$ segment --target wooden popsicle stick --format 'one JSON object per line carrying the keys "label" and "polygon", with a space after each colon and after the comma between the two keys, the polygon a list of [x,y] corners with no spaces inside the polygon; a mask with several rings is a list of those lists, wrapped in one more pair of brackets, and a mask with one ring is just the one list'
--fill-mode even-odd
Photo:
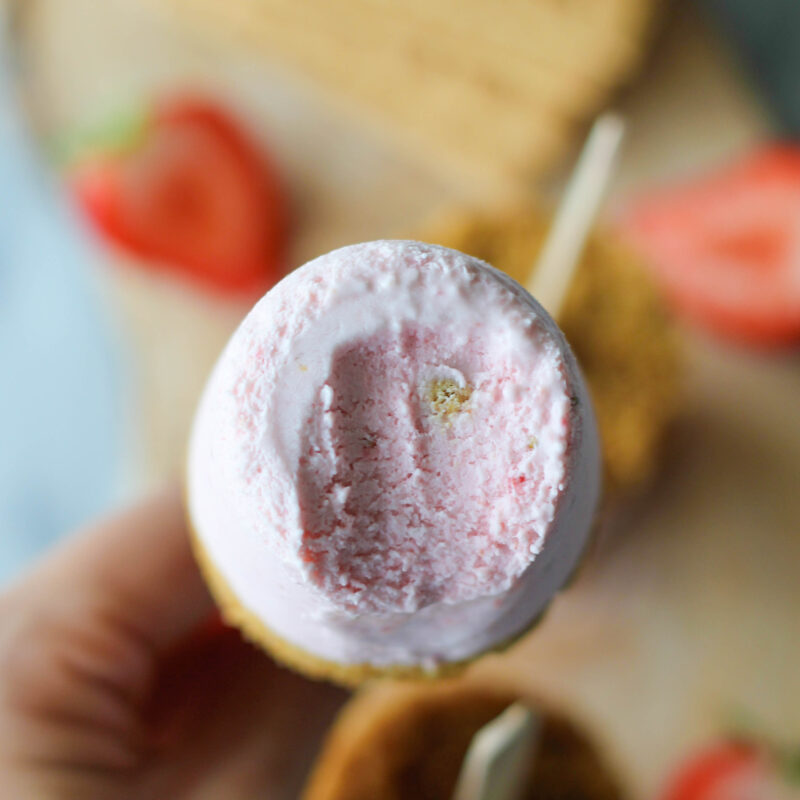
{"label": "wooden popsicle stick", "polygon": [[520,795],[524,781],[530,769],[541,727],[541,718],[525,706],[515,703],[500,715],[484,726],[474,735],[464,760],[452,800],[516,800]]}
{"label": "wooden popsicle stick", "polygon": [[526,288],[545,308],[557,320],[581,256],[585,243],[605,194],[614,169],[626,125],[620,115],[609,112],[598,117],[592,128],[570,179],[539,257],[529,277]]}

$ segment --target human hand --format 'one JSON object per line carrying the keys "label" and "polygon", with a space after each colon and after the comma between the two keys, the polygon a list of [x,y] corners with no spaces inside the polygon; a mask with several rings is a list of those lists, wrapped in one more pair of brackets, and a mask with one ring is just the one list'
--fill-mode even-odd
{"label": "human hand", "polygon": [[345,695],[327,686],[309,682],[281,668],[215,620],[212,602],[193,561],[178,494],[171,492],[70,539],[0,597],[0,797],[7,799],[156,800],[187,798],[295,798],[320,737]]}

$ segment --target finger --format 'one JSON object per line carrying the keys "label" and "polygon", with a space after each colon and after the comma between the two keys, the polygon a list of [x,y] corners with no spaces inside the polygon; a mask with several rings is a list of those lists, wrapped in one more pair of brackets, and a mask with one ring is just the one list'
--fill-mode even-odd
{"label": "finger", "polygon": [[161,730],[162,740],[174,755],[168,762],[158,758],[143,780],[142,797],[175,797],[175,784],[185,786],[198,774],[197,764],[203,764],[202,782],[191,786],[193,798],[238,797],[299,798],[303,782],[332,718],[347,697],[346,693],[327,684],[308,681],[276,665],[230,630],[193,646],[171,664],[172,675],[161,674],[160,690],[152,700],[167,728]]}
{"label": "finger", "polygon": [[55,603],[60,598],[81,597],[93,606],[97,615],[104,615],[143,640],[158,654],[174,646],[212,612],[213,604],[194,560],[179,491],[170,489],[128,511],[97,523],[66,542],[46,559],[28,581],[28,593],[38,592]]}
{"label": "finger", "polygon": [[162,655],[180,643],[212,611],[212,603],[193,560],[178,491],[162,494],[125,513],[106,520],[69,539],[0,598],[0,751],[16,753],[19,759],[118,769],[127,768],[139,759],[144,740],[139,711],[153,687]]}

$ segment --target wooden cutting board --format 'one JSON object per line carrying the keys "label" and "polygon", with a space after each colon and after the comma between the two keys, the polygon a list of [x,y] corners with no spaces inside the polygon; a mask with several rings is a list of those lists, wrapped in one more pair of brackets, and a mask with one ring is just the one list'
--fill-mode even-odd
{"label": "wooden cutting board", "polygon": [[[600,732],[636,798],[651,798],[671,765],[697,743],[723,729],[731,713],[750,713],[773,736],[800,739],[800,358],[765,356],[727,349],[687,333],[686,415],[676,428],[663,476],[646,496],[617,509],[579,581],[557,600],[545,622],[506,657],[486,659],[476,669],[503,671],[557,696]],[[287,170],[297,214],[296,262],[345,242],[410,230],[436,208],[465,197],[464,188],[424,169],[415,161],[349,120],[285,74],[197,39],[144,12],[136,0],[40,0],[30,26],[29,82],[44,125],[51,130],[77,120],[117,96],[189,81],[225,91],[264,132]],[[680,9],[642,78],[620,103],[630,119],[630,135],[615,193],[618,198],[649,182],[667,179],[724,159],[767,134],[764,114],[730,59],[697,17]],[[120,277],[118,286],[135,309],[128,314],[142,379],[138,392],[159,395],[154,425],[171,431],[167,453],[149,449],[148,480],[167,474],[179,462],[198,383],[197,360],[210,364],[238,313],[216,312],[193,296],[179,292],[164,302],[163,288],[137,274],[133,290]],[[159,365],[159,343],[175,334],[171,370]],[[210,313],[219,321],[213,336],[192,337],[193,326],[205,328]],[[173,314],[177,304],[185,304],[186,313]]]}

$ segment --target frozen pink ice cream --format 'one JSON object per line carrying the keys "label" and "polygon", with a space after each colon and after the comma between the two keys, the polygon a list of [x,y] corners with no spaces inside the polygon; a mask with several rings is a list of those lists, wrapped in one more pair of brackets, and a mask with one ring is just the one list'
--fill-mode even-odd
{"label": "frozen pink ice cream", "polygon": [[481,261],[445,248],[408,241],[380,241],[347,247],[320,257],[288,276],[257,304],[234,335],[210,379],[196,419],[189,458],[189,507],[201,544],[242,605],[286,641],[322,659],[347,664],[428,666],[468,658],[525,630],[572,571],[587,538],[599,490],[598,441],[591,407],[571,352],[551,318],[519,285]]}

